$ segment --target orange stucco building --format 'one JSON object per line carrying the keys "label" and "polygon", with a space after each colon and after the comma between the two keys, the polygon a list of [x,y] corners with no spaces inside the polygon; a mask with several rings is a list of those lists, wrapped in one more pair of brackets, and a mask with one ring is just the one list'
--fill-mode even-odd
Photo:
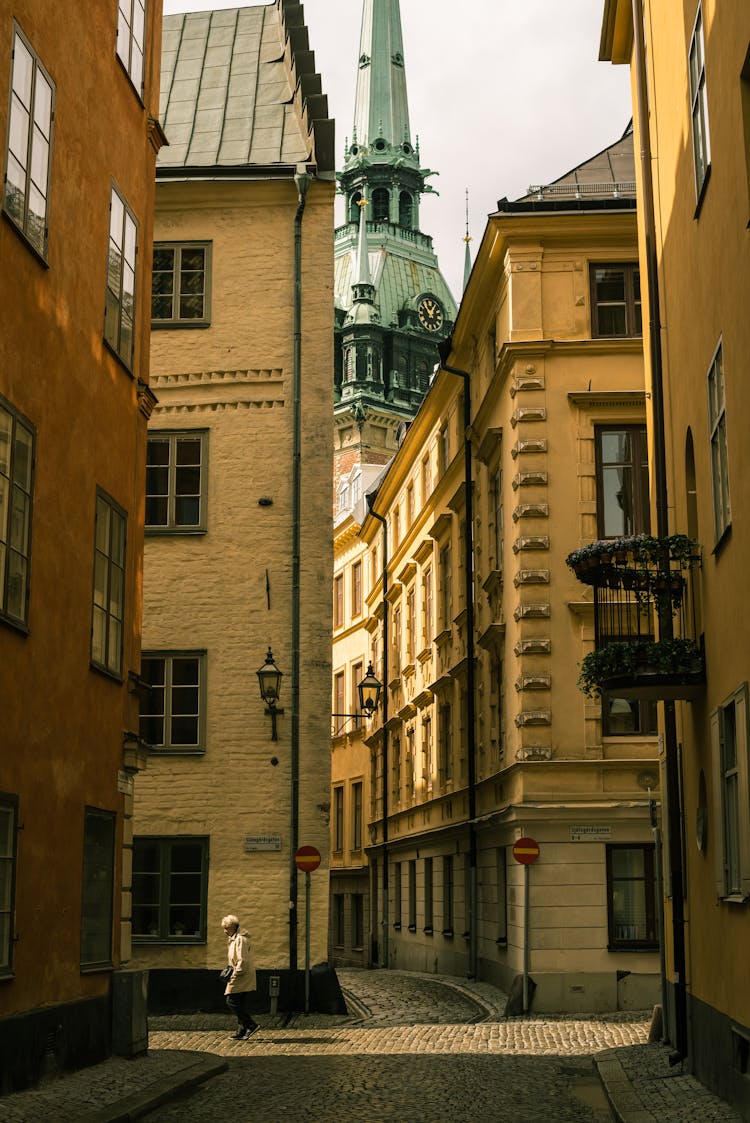
{"label": "orange stucco building", "polygon": [[146,424],[153,398],[148,390],[150,277],[155,158],[163,135],[157,122],[162,0],[97,0],[85,5],[49,5],[36,0],[0,4],[0,122],[5,176],[0,217],[0,1032],[0,1091],[24,1086],[51,1069],[77,1066],[106,1055],[113,1042],[112,1012],[130,954],[129,831],[134,771],[139,767],[137,680],[140,658],[141,576]]}

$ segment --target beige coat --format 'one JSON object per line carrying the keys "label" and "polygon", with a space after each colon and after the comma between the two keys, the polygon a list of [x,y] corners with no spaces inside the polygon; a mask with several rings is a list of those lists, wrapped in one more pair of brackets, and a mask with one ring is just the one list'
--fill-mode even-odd
{"label": "beige coat", "polygon": [[256,990],[256,973],[247,931],[239,930],[233,935],[228,937],[228,965],[234,969],[225,989],[225,994],[246,992]]}

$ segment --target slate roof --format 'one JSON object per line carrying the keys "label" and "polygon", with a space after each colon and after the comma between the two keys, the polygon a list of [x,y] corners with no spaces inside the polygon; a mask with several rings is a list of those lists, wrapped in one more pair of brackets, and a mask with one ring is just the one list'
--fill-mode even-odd
{"label": "slate roof", "polygon": [[[300,87],[294,51],[284,23],[285,10],[300,6],[283,1],[271,4],[165,16],[163,29],[160,119],[170,145],[159,152],[158,171],[259,166],[290,166],[315,160],[313,127],[315,122]],[[320,79],[307,74],[317,116],[327,118],[327,101],[320,93]],[[294,28],[296,40],[304,51],[306,70],[312,69],[312,54],[307,48],[306,28]]]}
{"label": "slate roof", "polygon": [[517,202],[540,200],[611,199],[625,198],[635,199],[636,193],[632,121],[620,139],[597,154],[571,170],[550,184],[529,187],[528,193]]}

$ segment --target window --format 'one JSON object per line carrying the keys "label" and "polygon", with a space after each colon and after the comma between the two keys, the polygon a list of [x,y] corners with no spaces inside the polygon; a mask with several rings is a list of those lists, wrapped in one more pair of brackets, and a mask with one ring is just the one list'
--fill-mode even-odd
{"label": "window", "polygon": [[747,685],[743,685],[725,703],[712,713],[710,721],[714,780],[714,820],[716,824],[715,840],[717,893],[719,897],[746,897],[750,895],[750,815],[748,811],[748,797],[749,785]]}
{"label": "window", "polygon": [[333,827],[333,847],[334,851],[339,853],[343,851],[344,841],[344,790],[343,786],[336,786],[334,790]]}
{"label": "window", "polygon": [[345,902],[345,894],[333,894],[333,941],[336,946],[343,948],[345,940],[345,914],[344,910]]}
{"label": "window", "polygon": [[361,561],[357,561],[352,566],[352,617],[360,616],[362,612],[362,566]]}
{"label": "window", "polygon": [[392,743],[392,798],[394,806],[399,805],[401,798],[401,742],[399,737],[394,737]]}
{"label": "window", "polygon": [[358,686],[364,677],[363,664],[361,661],[352,666],[351,673],[351,712],[359,716],[356,720],[356,725],[363,725],[364,718],[360,711],[360,703]]}
{"label": "window", "polygon": [[453,925],[454,921],[453,914],[454,885],[453,882],[453,860],[452,856],[445,856],[443,859],[443,935],[453,935]]}
{"label": "window", "polygon": [[642,317],[639,267],[634,264],[591,265],[592,337],[638,337],[642,335]]}
{"label": "window", "polygon": [[625,948],[654,948],[658,947],[656,885],[654,866],[654,844],[635,845],[625,844],[615,844],[606,846],[609,935],[609,950]]}
{"label": "window", "polygon": [[416,788],[416,768],[415,743],[415,734],[414,727],[410,726],[406,732],[406,797],[410,804],[414,800]]}
{"label": "window", "polygon": [[105,309],[104,338],[107,343],[129,369],[133,367],[136,287],[137,228],[136,219],[114,186],[111,193],[110,222]]}
{"label": "window", "polygon": [[449,543],[440,550],[440,605],[441,617],[440,624],[443,629],[449,629],[452,615],[452,584],[451,547]]}
{"label": "window", "polygon": [[504,946],[507,942],[507,865],[506,848],[499,846],[496,850],[496,917],[498,934],[495,942]]}
{"label": "window", "polygon": [[424,932],[429,933],[433,932],[434,918],[433,879],[433,858],[424,858]]}
{"label": "window", "polygon": [[81,967],[91,969],[110,966],[112,961],[112,945],[114,869],[115,814],[93,809],[87,809],[85,813],[82,899],[81,914]]}
{"label": "window", "polygon": [[440,785],[443,785],[452,778],[452,745],[451,728],[452,716],[450,704],[440,705],[439,712],[438,772]]}
{"label": "window", "polygon": [[0,397],[0,615],[15,623],[26,624],[28,620],[28,609],[33,475],[35,431],[29,422]]}
{"label": "window", "polygon": [[424,785],[425,795],[429,796],[431,794],[433,785],[433,757],[432,734],[432,723],[430,718],[426,718],[423,723],[422,736],[422,772]]}
{"label": "window", "polygon": [[424,457],[421,463],[421,492],[422,504],[425,505],[432,491],[432,480],[430,459],[429,455]]}
{"label": "window", "polygon": [[362,846],[363,810],[363,783],[360,781],[352,783],[352,850],[357,851],[361,850]]}
{"label": "window", "polygon": [[141,661],[141,676],[149,685],[148,697],[141,702],[140,736],[156,750],[188,753],[205,751],[205,652],[192,651],[166,652],[153,652],[145,651]]}
{"label": "window", "polygon": [[407,663],[411,664],[414,660],[416,655],[416,592],[413,584],[409,589],[406,596],[406,653]]}
{"label": "window", "polygon": [[402,644],[401,607],[395,607],[393,611],[392,667],[391,672],[393,676],[400,674],[401,668],[401,648]]}
{"label": "window", "polygon": [[399,197],[399,223],[403,228],[411,229],[413,225],[413,203],[412,196],[408,192],[402,191]]}
{"label": "window", "polygon": [[346,727],[345,708],[345,672],[341,671],[334,674],[333,693],[334,735],[339,735],[344,732]]}
{"label": "window", "polygon": [[408,925],[409,931],[416,931],[416,861],[411,859],[408,863]]}
{"label": "window", "polygon": [[722,348],[720,344],[708,373],[709,423],[714,509],[714,526],[715,540],[718,542],[730,525],[731,517],[728,470],[728,460],[725,395]]}
{"label": "window", "polygon": [[440,431],[439,442],[439,466],[442,473],[446,471],[450,463],[450,433],[449,428],[446,424]]}
{"label": "window", "polygon": [[157,243],[154,248],[152,283],[152,322],[155,327],[167,327],[178,326],[199,327],[208,326],[210,321],[209,286],[211,244],[169,244]]}
{"label": "window", "polygon": [[146,0],[119,0],[117,36],[117,53],[139,95],[143,89],[144,51],[146,12]]}
{"label": "window", "polygon": [[208,434],[204,431],[183,431],[179,432],[159,432],[150,434],[147,440],[146,499],[145,524],[150,532],[165,532],[170,531],[182,533],[205,530],[206,458]]}
{"label": "window", "polygon": [[702,8],[699,3],[689,50],[689,85],[691,109],[696,196],[700,199],[706,180],[710,164],[710,147],[705,67],[705,57]]}
{"label": "window", "polygon": [[627,699],[608,696],[602,699],[602,732],[604,736],[635,736],[656,735],[658,731],[656,701]]}
{"label": "window", "polygon": [[502,469],[497,469],[492,476],[491,485],[491,496],[493,531],[494,565],[497,570],[502,569],[503,508],[502,499]]}
{"label": "window", "polygon": [[423,603],[424,625],[424,646],[428,647],[432,644],[433,632],[433,594],[432,571],[431,567],[425,570],[423,578]]}
{"label": "window", "polygon": [[18,805],[16,797],[1,793],[0,798],[0,977],[12,974],[14,907]]}
{"label": "window", "polygon": [[94,666],[119,676],[122,670],[127,518],[125,512],[103,492],[97,490],[95,521],[95,536],[91,646],[91,661]]}
{"label": "window", "polygon": [[54,114],[55,86],[20,29],[15,24],[12,54],[11,90],[9,112],[8,143],[3,206],[6,213],[38,253],[46,258],[50,175]]}
{"label": "window", "polygon": [[597,530],[600,538],[618,537],[650,532],[650,524],[647,441],[645,426],[626,426],[617,428],[595,427],[597,487]]}
{"label": "window", "polygon": [[490,695],[489,699],[490,715],[490,736],[496,758],[501,759],[504,754],[504,690],[503,657],[499,654],[491,658],[490,667]]}
{"label": "window", "polygon": [[397,861],[394,865],[393,891],[394,893],[394,927],[400,930],[402,922],[402,864]]}
{"label": "window", "polygon": [[134,840],[133,859],[133,942],[205,943],[209,846],[207,837],[141,837]]}
{"label": "window", "polygon": [[352,948],[355,950],[361,950],[364,945],[364,900],[362,894],[352,894],[351,899],[351,910]]}
{"label": "window", "polygon": [[344,580],[342,574],[337,574],[334,579],[333,623],[335,628],[339,628],[343,626],[344,620]]}
{"label": "window", "polygon": [[410,484],[407,489],[406,496],[406,508],[405,512],[406,522],[406,529],[408,529],[412,526],[414,519],[414,489],[412,484]]}
{"label": "window", "polygon": [[397,506],[394,510],[392,517],[392,534],[394,547],[398,546],[401,540],[400,510]]}
{"label": "window", "polygon": [[372,214],[374,222],[389,221],[389,214],[390,196],[387,188],[375,188],[372,193]]}

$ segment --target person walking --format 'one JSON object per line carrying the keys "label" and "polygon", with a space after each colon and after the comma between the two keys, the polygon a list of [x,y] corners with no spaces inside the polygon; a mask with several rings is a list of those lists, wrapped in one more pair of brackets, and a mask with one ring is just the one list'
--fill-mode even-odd
{"label": "person walking", "polygon": [[253,1034],[260,1028],[251,1016],[248,1008],[250,995],[256,988],[256,973],[247,931],[241,930],[238,918],[231,914],[224,917],[221,922],[222,928],[227,938],[228,967],[221,973],[226,980],[225,996],[227,1005],[237,1018],[238,1024],[236,1032],[230,1036],[235,1040],[240,1040]]}

